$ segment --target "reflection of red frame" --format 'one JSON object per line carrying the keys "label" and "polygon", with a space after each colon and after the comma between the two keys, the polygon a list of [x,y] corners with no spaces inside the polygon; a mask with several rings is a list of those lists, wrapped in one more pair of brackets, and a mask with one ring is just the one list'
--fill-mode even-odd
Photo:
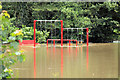
{"label": "reflection of red frame", "polygon": [[[47,47],[48,45],[48,41],[53,41],[53,45],[55,46],[55,41],[61,41],[61,39],[47,39]],[[71,39],[63,39],[63,41],[69,41],[69,47],[71,44],[70,45],[71,41],[76,41],[76,47],[77,45],[77,40]]]}

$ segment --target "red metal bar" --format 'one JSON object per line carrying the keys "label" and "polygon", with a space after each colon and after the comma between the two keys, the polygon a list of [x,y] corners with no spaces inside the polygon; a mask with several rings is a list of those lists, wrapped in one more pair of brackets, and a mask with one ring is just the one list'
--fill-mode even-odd
{"label": "red metal bar", "polygon": [[61,46],[63,46],[63,20],[60,20],[61,24]]}
{"label": "red metal bar", "polygon": [[55,47],[55,40],[53,40],[53,44]]}
{"label": "red metal bar", "polygon": [[47,48],[48,46],[48,39],[47,41]]}
{"label": "red metal bar", "polygon": [[[47,39],[47,47],[48,45],[48,41],[53,41],[53,45],[55,46],[55,41],[60,41],[62,40],[60,39]],[[71,41],[76,41],[76,47],[77,45],[77,40],[71,39],[63,39],[62,41],[69,41],[69,46],[71,46]],[[63,46],[63,43],[62,44]]]}
{"label": "red metal bar", "polygon": [[69,47],[71,44],[70,43],[71,41],[69,39]]}
{"label": "red metal bar", "polygon": [[[62,39],[46,39],[49,41],[55,41],[53,40],[57,41],[60,41]],[[76,41],[78,40],[70,39],[63,39],[63,41],[70,41],[68,40],[72,41]]]}
{"label": "red metal bar", "polygon": [[36,21],[38,20],[34,20],[34,47],[35,49],[36,39],[36,31],[35,33],[36,25]]}
{"label": "red metal bar", "polygon": [[52,40],[58,41],[62,40],[60,39],[46,39],[49,41],[54,41]]}
{"label": "red metal bar", "polygon": [[88,47],[89,37],[89,31],[88,33],[89,29],[87,28],[86,27],[87,39],[87,45]]}
{"label": "red metal bar", "polygon": [[77,40],[76,42],[76,47],[77,45]]}

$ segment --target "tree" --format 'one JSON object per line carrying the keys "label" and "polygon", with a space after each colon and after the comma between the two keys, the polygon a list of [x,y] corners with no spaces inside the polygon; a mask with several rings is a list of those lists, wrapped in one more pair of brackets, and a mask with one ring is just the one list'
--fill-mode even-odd
{"label": "tree", "polygon": [[[15,3],[3,3],[3,9],[9,10],[8,12],[12,12],[13,17],[16,17],[17,22],[16,20],[15,24],[20,24],[17,26],[21,26],[21,24],[28,26],[33,26],[33,20],[41,19],[46,20],[44,19],[50,20],[54,19],[59,20],[63,20],[64,22],[64,27],[85,27],[89,27],[90,39],[91,42],[111,42],[114,40],[118,39],[119,24],[120,18],[119,19],[120,13],[120,2],[36,2],[38,3],[31,2],[33,3],[28,2],[24,3],[18,2]],[[8,6],[4,6],[6,5],[10,5],[11,10]],[[85,39],[85,30],[83,36]],[[60,38],[60,35],[56,37],[56,38]],[[67,35],[68,34],[65,34],[65,38]],[[80,31],[79,34],[82,34]],[[116,34],[116,30],[118,30],[117,32]],[[52,24],[53,26],[55,25],[53,24]],[[49,36],[50,38],[50,35]]]}
{"label": "tree", "polygon": [[[22,62],[25,61],[25,57],[23,53],[25,52],[23,50],[19,50],[17,49],[19,44],[17,41],[20,40],[22,40],[22,37],[23,35],[21,30],[17,30],[17,28],[15,28],[11,22],[12,19],[10,19],[10,15],[8,14],[6,10],[3,10],[1,14],[0,15],[0,28],[1,26],[0,31],[0,33],[2,33],[0,37],[1,37],[1,41],[0,42],[2,44],[1,48],[2,46],[2,50],[0,56],[0,63],[1,61],[0,68],[0,79],[9,78],[11,78],[13,74],[13,72],[11,68],[11,65],[13,65],[18,61]],[[6,45],[6,43],[9,43],[9,45]]]}

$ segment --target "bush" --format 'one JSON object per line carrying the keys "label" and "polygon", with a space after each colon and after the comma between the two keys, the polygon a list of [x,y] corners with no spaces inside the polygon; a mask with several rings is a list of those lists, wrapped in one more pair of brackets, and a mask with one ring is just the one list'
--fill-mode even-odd
{"label": "bush", "polygon": [[[33,40],[34,32],[34,31],[33,27],[27,27],[24,25],[22,25],[23,37],[24,40]],[[46,42],[46,38],[48,37],[50,32],[48,32],[45,30],[46,31],[42,30],[44,31],[38,31],[36,28],[36,42],[39,43]]]}
{"label": "bush", "polygon": [[[0,33],[2,33],[1,37],[0,35],[1,39],[0,43],[3,45],[1,46],[2,50],[0,56],[0,63],[1,61],[0,68],[0,79],[5,78],[11,78],[13,74],[13,72],[11,68],[11,65],[13,65],[17,62],[19,62],[17,61],[21,62],[25,61],[25,57],[23,53],[25,52],[23,50],[19,50],[17,49],[19,44],[18,41],[18,40],[22,40],[23,36],[22,30],[17,30],[19,29],[15,27],[11,22],[12,19],[10,19],[10,15],[6,12],[8,11],[3,10],[1,14],[0,15],[0,24],[1,30],[0,28]],[[9,44],[6,44],[7,43]]]}

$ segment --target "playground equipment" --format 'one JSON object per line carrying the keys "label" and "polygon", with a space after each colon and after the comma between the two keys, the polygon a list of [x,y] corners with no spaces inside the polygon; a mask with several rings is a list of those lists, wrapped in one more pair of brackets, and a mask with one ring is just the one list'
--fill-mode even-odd
{"label": "playground equipment", "polygon": [[[82,29],[83,30],[83,29],[86,29],[86,32],[87,34],[86,35],[87,35],[86,37],[87,46],[88,46],[89,38],[88,35],[90,34],[88,33],[88,28],[63,28],[63,20],[34,20],[34,48],[36,46],[36,32],[35,29],[36,29],[36,22],[41,22],[42,23],[42,22],[45,22],[45,25],[46,25],[46,22],[51,22],[52,23],[52,22],[61,22],[61,39],[52,39],[52,34],[51,34],[51,39],[47,39],[47,46],[48,46],[48,41],[53,41],[53,45],[55,46],[55,41],[61,41],[61,47],[63,47],[63,41],[69,41],[69,46],[71,46],[71,44],[70,45],[71,41],[75,41],[76,42],[76,47],[78,43],[77,43],[77,40],[74,39],[63,39],[63,30],[65,30],[66,29],[68,31],[68,30],[73,30],[76,29],[77,31],[78,32],[79,29]],[[51,30],[51,33],[52,33],[52,30]],[[81,43],[82,43],[82,40],[81,40]],[[83,36],[81,35],[81,37]],[[51,26],[52,27],[52,26]],[[56,30],[56,29],[55,29]],[[56,32],[56,31],[55,32]],[[55,33],[56,34],[56,33]]]}
{"label": "playground equipment", "polygon": [[[47,39],[47,47],[48,45],[48,41],[53,41],[53,45],[55,46],[55,41],[61,41],[61,39]],[[70,42],[71,44],[71,41],[75,41],[76,43],[76,47],[77,45],[77,40],[69,39],[63,39],[63,41],[69,41],[69,46],[71,46]]]}
{"label": "playground equipment", "polygon": [[[88,37],[88,28],[63,28],[64,31],[66,29],[68,34],[68,30],[72,30],[73,33],[73,30],[77,30],[77,34],[79,29],[83,31],[83,29],[86,29],[86,32],[87,34],[86,33],[87,36],[86,39],[87,41],[86,42],[87,42],[87,46],[88,46],[88,39],[89,37]],[[79,38],[76,40],[73,39],[73,40],[71,39],[71,41],[67,38],[67,40],[69,40],[69,44],[70,44],[71,41],[76,41],[76,46],[77,46],[79,40]],[[81,34],[81,44],[82,44],[83,40],[82,40],[82,34]],[[71,46],[69,45],[69,46]],[[78,35],[77,36],[78,36]]]}

